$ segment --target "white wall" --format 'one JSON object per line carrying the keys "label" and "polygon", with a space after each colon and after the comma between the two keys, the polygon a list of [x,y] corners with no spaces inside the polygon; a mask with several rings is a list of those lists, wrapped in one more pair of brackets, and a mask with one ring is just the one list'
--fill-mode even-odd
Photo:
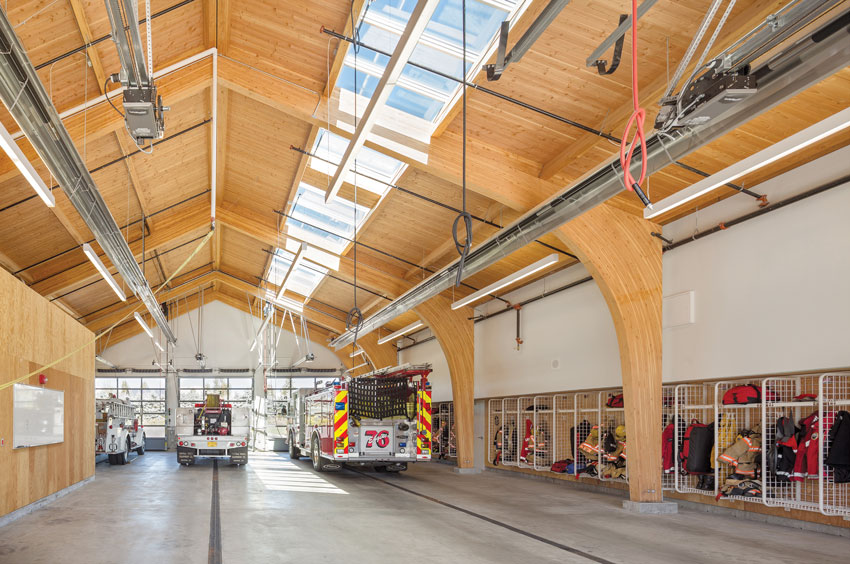
{"label": "white wall", "polygon": [[[452,401],[452,388],[448,364],[438,341],[434,339],[399,352],[399,363],[422,364],[431,362],[433,371],[429,377],[432,387],[432,402]],[[418,340],[424,339],[431,336],[430,330],[424,330],[410,336]]]}
{"label": "white wall", "polygon": [[[845,367],[850,366],[850,251],[850,184],[846,184],[696,241],[664,254],[664,295],[695,290],[695,323],[664,330],[664,380],[726,377]],[[785,198],[790,190],[797,193],[810,189],[848,172],[849,147],[754,188],[767,194],[772,202]],[[727,220],[755,209],[752,200],[745,196],[731,198]],[[691,217],[672,224],[664,233],[692,233],[695,218]],[[715,225],[720,218],[701,218],[702,229]]]}
{"label": "white wall", "polygon": [[[218,301],[203,306],[203,342],[202,351],[206,356],[206,367],[211,368],[255,368],[258,364],[257,349],[250,353],[249,348],[261,321],[244,312]],[[146,334],[141,333],[104,350],[101,356],[123,368],[150,368],[154,359],[159,359],[160,354]],[[198,333],[198,309],[180,316],[170,324],[177,337],[177,344],[174,350],[174,368],[199,368],[195,358]],[[342,364],[333,352],[314,340],[310,347],[316,358],[314,362],[306,366],[310,368],[339,368]],[[298,357],[294,334],[285,331],[278,342],[277,352],[280,367],[286,367]]]}
{"label": "white wall", "polygon": [[[518,351],[516,345],[516,313],[511,311],[475,324],[475,397],[483,397],[597,387],[620,377],[618,348],[613,323],[602,295],[595,283],[590,281],[524,306],[521,311],[521,336],[523,343]],[[505,298],[516,303],[586,277],[588,272],[582,267],[567,269],[508,294]],[[504,309],[503,302],[493,301],[478,309],[482,314]]]}

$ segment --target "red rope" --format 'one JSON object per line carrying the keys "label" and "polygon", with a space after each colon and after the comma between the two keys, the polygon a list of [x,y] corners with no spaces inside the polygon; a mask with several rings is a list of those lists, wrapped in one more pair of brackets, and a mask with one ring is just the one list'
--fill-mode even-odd
{"label": "red rope", "polygon": [[[623,170],[625,184],[628,190],[633,190],[635,183],[639,186],[645,180],[647,167],[646,150],[646,142],[644,128],[644,123],[647,111],[640,107],[639,98],[637,48],[637,0],[632,0],[632,82],[634,110],[628,122],[622,138],[620,150],[620,163]],[[639,141],[642,153],[640,177],[638,181],[632,176],[630,168],[632,157]],[[630,132],[634,124],[635,132],[629,143],[628,141]]]}

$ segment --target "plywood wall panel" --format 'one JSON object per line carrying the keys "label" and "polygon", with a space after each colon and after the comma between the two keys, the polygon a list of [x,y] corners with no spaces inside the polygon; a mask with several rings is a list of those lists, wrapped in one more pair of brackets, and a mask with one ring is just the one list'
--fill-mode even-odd
{"label": "plywood wall panel", "polygon": [[[13,390],[11,386],[0,390],[0,509],[0,517],[93,475],[94,471],[94,351],[93,334],[76,321],[7,273],[0,270],[0,319],[4,320],[0,345],[0,385],[16,379],[74,351],[78,352],[49,369],[41,370],[48,378],[47,387],[65,391],[65,438],[64,443],[12,450],[13,424],[11,415],[13,408]],[[24,383],[38,385],[37,374]]]}

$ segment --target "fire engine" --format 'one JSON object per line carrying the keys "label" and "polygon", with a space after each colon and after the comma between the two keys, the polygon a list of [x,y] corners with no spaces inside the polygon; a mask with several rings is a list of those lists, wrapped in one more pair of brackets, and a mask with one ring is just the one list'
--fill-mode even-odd
{"label": "fire engine", "polygon": [[178,408],[176,412],[177,422],[176,426],[177,436],[177,461],[186,467],[194,463],[197,456],[205,457],[228,458],[231,463],[239,465],[246,464],[248,460],[248,448],[250,425],[250,407],[234,407],[228,403],[221,403],[219,394],[207,394],[205,402],[194,404],[194,408]]}
{"label": "fire engine", "polygon": [[130,453],[134,449],[140,456],[145,454],[145,436],[143,427],[140,423],[137,410],[129,401],[119,399],[112,394],[108,399],[96,399],[95,443],[95,454],[108,454],[108,462],[113,465],[118,464],[128,464]]}
{"label": "fire engine", "polygon": [[335,381],[325,389],[317,391],[299,390],[289,411],[294,415],[289,431],[290,458],[296,460],[302,455],[311,457],[314,468],[318,471],[339,470],[343,464],[371,465],[378,471],[400,472],[407,469],[408,462],[431,460],[431,390],[427,377],[431,371],[431,364],[413,366],[407,365],[378,370],[355,378],[348,377]]}

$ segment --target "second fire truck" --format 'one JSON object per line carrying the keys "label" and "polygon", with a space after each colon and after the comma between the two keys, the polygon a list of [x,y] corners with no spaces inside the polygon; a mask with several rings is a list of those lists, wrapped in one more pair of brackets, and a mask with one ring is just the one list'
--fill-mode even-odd
{"label": "second fire truck", "polygon": [[384,369],[354,378],[348,377],[334,382],[325,389],[316,391],[299,390],[289,411],[294,414],[289,433],[290,457],[295,460],[302,456],[310,456],[315,469],[319,471],[339,470],[343,464],[369,465],[380,471],[398,472],[406,469],[409,462],[431,460],[431,390],[427,377],[431,371],[431,365],[412,365]]}

